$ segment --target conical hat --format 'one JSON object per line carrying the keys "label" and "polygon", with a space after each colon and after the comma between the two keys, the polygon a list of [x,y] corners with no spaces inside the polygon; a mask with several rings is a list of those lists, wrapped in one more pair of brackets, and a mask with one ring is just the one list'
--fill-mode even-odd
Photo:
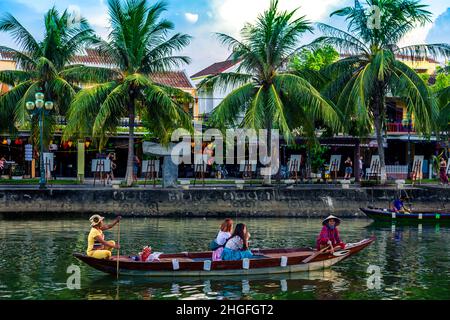
{"label": "conical hat", "polygon": [[336,221],[336,225],[337,227],[340,223],[341,221],[342,220],[337,217],[332,215],[330,215],[322,221],[322,225],[325,225],[326,224],[328,220],[333,219]]}
{"label": "conical hat", "polygon": [[97,214],[96,214],[92,216],[91,216],[89,220],[91,223],[91,227],[93,227],[97,225],[102,221],[104,220],[104,217],[101,216]]}

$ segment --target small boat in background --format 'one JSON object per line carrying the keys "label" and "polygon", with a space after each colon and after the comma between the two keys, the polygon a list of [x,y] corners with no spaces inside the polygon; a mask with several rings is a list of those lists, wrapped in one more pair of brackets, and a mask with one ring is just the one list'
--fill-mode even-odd
{"label": "small boat in background", "polygon": [[[376,239],[372,237],[358,242],[346,244],[345,249],[331,253],[327,251],[323,252],[308,248],[270,249],[253,249],[254,258],[235,261],[211,261],[212,251],[170,254],[161,254],[158,261],[150,262],[134,261],[130,256],[119,256],[119,275],[128,275],[162,277],[166,276],[177,277],[235,276],[244,275],[263,275],[289,273],[318,270],[327,268],[355,254],[370,245]],[[117,271],[117,259],[96,259],[80,253],[73,253],[75,258],[100,271],[115,275]]]}
{"label": "small boat in background", "polygon": [[401,212],[395,212],[391,210],[387,209],[369,207],[367,208],[361,208],[359,209],[367,215],[370,218],[376,221],[404,222],[431,223],[440,223],[438,222],[446,223],[450,222],[450,212],[448,209],[426,210],[415,210],[409,213]]}

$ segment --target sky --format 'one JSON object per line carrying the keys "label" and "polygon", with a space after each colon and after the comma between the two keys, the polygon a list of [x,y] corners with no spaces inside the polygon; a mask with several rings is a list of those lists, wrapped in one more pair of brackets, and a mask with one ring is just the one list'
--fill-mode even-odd
{"label": "sky", "polygon": [[[191,64],[184,67],[188,75],[191,75],[215,62],[224,61],[230,52],[218,42],[214,32],[223,32],[239,38],[239,31],[245,23],[254,21],[258,15],[268,7],[270,0],[164,0],[168,5],[168,10],[163,17],[175,22],[175,32],[189,33],[193,38],[190,45],[184,50],[183,54],[190,56],[192,60]],[[10,13],[14,16],[38,39],[43,35],[43,14],[54,5],[60,10],[68,9],[72,12],[79,13],[86,18],[97,33],[106,39],[108,33],[108,27],[107,0],[0,0],[0,15]],[[428,9],[433,15],[432,22],[423,27],[417,28],[403,39],[401,44],[405,45],[417,43],[450,43],[450,2],[446,0],[422,0],[422,3],[428,5]],[[292,9],[299,8],[298,14],[303,15],[312,22],[325,22],[340,28],[345,28],[345,23],[339,18],[330,19],[329,15],[333,10],[352,4],[352,0],[280,0],[280,8],[285,9]],[[0,45],[16,47],[10,36],[4,33],[0,33]],[[316,36],[312,34],[306,34],[302,39],[303,45],[313,40]],[[157,0],[149,0],[150,4]]]}

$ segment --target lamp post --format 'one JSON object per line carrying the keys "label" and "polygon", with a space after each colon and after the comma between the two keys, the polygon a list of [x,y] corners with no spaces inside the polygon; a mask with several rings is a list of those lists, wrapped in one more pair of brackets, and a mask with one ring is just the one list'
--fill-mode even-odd
{"label": "lamp post", "polygon": [[412,121],[409,113],[407,113],[406,116],[407,118],[402,120],[402,124],[403,128],[408,130],[408,140],[407,149],[408,147],[407,156],[408,174],[408,176],[409,178],[410,168],[411,170],[410,165],[411,149],[410,140],[412,125]]}
{"label": "lamp post", "polygon": [[35,102],[29,100],[26,104],[26,109],[34,116],[39,115],[40,143],[40,174],[39,189],[46,189],[46,182],[44,162],[44,158],[43,151],[44,153],[43,140],[43,126],[44,116],[50,113],[54,106],[52,101],[48,101],[44,102],[45,97],[43,93],[39,92],[35,94]]}

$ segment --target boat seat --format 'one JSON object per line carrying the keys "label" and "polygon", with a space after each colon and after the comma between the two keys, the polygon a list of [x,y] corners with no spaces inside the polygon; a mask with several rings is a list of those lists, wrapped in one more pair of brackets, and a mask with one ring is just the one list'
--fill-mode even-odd
{"label": "boat seat", "polygon": [[305,256],[309,256],[314,252],[310,251],[312,252],[299,252],[281,253],[273,253],[265,254],[266,257],[273,258],[280,258],[283,256],[290,257]]}
{"label": "boat seat", "polygon": [[[160,257],[159,262],[170,262],[174,259],[176,259],[180,262],[190,262],[197,261],[196,259],[184,258],[161,258]],[[159,261],[154,261],[157,262]]]}

